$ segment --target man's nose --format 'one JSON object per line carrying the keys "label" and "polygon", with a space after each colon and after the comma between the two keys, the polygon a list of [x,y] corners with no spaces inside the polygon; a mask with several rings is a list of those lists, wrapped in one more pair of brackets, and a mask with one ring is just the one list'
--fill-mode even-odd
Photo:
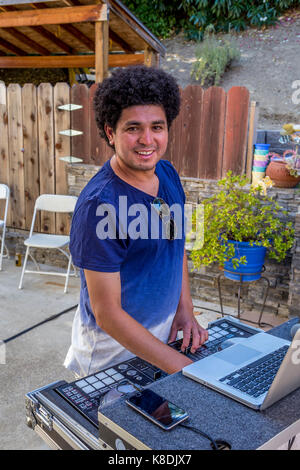
{"label": "man's nose", "polygon": [[141,143],[144,145],[151,145],[153,142],[153,135],[151,129],[144,129],[140,136],[139,141]]}

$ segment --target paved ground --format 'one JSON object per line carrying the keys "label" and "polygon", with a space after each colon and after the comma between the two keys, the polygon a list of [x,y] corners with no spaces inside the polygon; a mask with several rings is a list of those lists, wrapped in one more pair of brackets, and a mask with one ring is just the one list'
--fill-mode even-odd
{"label": "paved ground", "polygon": [[[70,342],[71,326],[75,310],[68,313],[25,334],[6,344],[6,364],[0,364],[0,449],[40,449],[46,447],[38,436],[25,424],[25,393],[60,379],[73,380],[73,375],[62,366]],[[21,268],[17,268],[12,261],[4,260],[4,269],[0,273],[0,339],[4,340],[37,323],[78,303],[79,279],[71,278],[68,293],[63,293],[63,278],[46,276],[25,275],[23,289],[19,290],[18,285],[21,272]]]}
{"label": "paved ground", "polygon": [[[63,367],[63,361],[70,343],[71,327],[75,309],[56,319],[52,320],[9,342],[5,345],[6,359],[3,364],[3,347],[0,346],[0,450],[39,450],[48,448],[33,430],[27,427],[25,417],[25,394],[38,388],[59,380],[74,381],[73,375]],[[79,279],[71,278],[68,293],[63,293],[63,278],[44,276],[25,275],[23,291],[18,289],[21,268],[16,267],[13,261],[4,260],[3,270],[0,274],[0,340],[4,340],[49,317],[77,304],[79,292]],[[197,316],[199,323],[206,327],[208,323],[220,316],[213,309],[217,307],[213,304],[206,304],[206,309],[200,308],[196,302],[196,311],[204,312]],[[268,318],[271,324],[278,323],[279,318]],[[299,437],[293,448],[300,449]]]}

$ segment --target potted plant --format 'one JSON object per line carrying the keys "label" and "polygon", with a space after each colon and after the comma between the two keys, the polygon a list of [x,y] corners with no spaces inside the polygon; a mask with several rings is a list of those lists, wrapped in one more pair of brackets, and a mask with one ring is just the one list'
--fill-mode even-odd
{"label": "potted plant", "polygon": [[286,150],[282,156],[275,153],[270,153],[270,162],[266,170],[266,175],[269,176],[272,181],[276,187],[291,188],[296,186],[300,181],[300,156],[298,153],[298,145],[295,150]]}
{"label": "potted plant", "polygon": [[300,142],[300,125],[290,123],[283,125],[280,134],[279,142],[283,144],[297,145],[295,150],[286,150],[281,157],[278,153],[269,153],[270,162],[266,170],[266,175],[270,177],[276,187],[289,188],[295,187],[300,181],[300,156],[298,153],[298,145]]}
{"label": "potted plant", "polygon": [[[291,223],[287,223],[282,217],[287,212],[281,212],[278,204],[269,197],[261,193],[261,187],[247,187],[248,179],[244,176],[235,176],[229,171],[225,178],[217,182],[221,189],[218,193],[203,202],[204,208],[204,238],[202,246],[192,248],[191,258],[196,268],[217,262],[224,271],[225,276],[240,281],[240,272],[245,270],[246,274],[242,276],[241,281],[253,281],[260,278],[266,252],[270,258],[280,261],[284,260],[288,251],[292,247],[294,238],[294,230]],[[256,257],[253,261],[252,254]]]}

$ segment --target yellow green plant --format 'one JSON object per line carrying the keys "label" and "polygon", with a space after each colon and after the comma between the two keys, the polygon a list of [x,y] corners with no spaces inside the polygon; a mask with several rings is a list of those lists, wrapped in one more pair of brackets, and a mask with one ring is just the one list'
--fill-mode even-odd
{"label": "yellow green plant", "polygon": [[249,182],[246,176],[235,176],[229,171],[225,178],[217,182],[221,189],[217,194],[203,201],[204,209],[204,241],[201,249],[193,248],[191,254],[191,258],[196,269],[203,265],[209,265],[216,262],[221,266],[231,258],[235,268],[246,263],[245,257],[234,258],[235,250],[233,244],[226,244],[228,240],[243,242],[249,242],[251,246],[255,245],[267,247],[269,257],[279,262],[284,260],[289,249],[293,246],[294,236],[293,224],[286,221],[287,212],[282,210],[278,203],[268,196],[261,194],[260,188],[247,187]]}

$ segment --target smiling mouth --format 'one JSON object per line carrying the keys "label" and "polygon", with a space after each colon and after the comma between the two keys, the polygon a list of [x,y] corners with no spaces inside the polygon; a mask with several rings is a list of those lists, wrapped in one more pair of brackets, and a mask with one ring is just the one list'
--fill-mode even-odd
{"label": "smiling mouth", "polygon": [[146,150],[148,151],[142,150],[144,151],[136,151],[137,154],[145,157],[149,156],[153,154],[155,150]]}
{"label": "smiling mouth", "polygon": [[144,151],[145,150],[141,151],[136,151],[136,152],[138,156],[141,160],[146,160],[150,159],[153,155],[155,151],[156,150],[150,150]]}

